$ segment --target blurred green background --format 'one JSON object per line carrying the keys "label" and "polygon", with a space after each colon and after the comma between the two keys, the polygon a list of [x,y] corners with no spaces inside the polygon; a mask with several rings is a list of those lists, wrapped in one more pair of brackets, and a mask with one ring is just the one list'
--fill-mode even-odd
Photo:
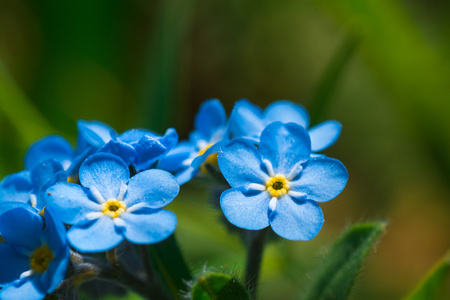
{"label": "blurred green background", "polygon": [[[23,169],[22,159],[28,145],[45,134],[58,133],[75,142],[77,119],[102,120],[121,132],[132,127],[145,127],[161,133],[168,127],[175,127],[182,138],[186,138],[199,104],[209,98],[220,98],[229,113],[237,99],[246,98],[263,107],[276,100],[287,99],[300,103],[310,110],[315,123],[329,119],[339,120],[343,125],[342,137],[325,154],[340,159],[350,172],[349,185],[338,198],[322,205],[326,221],[320,234],[310,242],[279,241],[269,244],[265,256],[259,295],[261,299],[290,299],[306,285],[312,269],[320,263],[320,255],[339,233],[349,224],[359,221],[385,219],[389,222],[388,231],[367,263],[352,295],[354,299],[395,299],[407,294],[431,266],[443,256],[450,245],[450,35],[450,2],[439,0],[426,1],[352,0],[218,1],[70,0],[64,1],[0,0],[0,177]],[[188,184],[169,208],[177,214],[179,222],[176,234],[192,267],[196,269],[216,264],[239,274],[243,273],[244,249],[236,235],[228,233],[220,220],[220,212],[207,203],[207,193],[203,186]]]}

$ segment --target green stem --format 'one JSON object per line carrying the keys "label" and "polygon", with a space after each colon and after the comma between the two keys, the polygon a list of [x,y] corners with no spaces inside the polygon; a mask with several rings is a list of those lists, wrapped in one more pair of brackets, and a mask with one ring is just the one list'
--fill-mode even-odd
{"label": "green stem", "polygon": [[249,243],[247,251],[247,260],[245,278],[245,282],[248,289],[250,295],[252,299],[256,299],[257,286],[259,277],[264,247],[266,233],[268,229],[266,228],[252,233]]}

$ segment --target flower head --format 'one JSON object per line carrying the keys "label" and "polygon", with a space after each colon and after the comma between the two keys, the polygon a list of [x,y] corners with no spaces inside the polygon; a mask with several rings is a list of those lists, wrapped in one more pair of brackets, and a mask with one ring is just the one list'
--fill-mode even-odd
{"label": "flower head", "polygon": [[6,243],[0,243],[0,287],[4,287],[0,291],[0,299],[42,299],[49,293],[54,291],[64,278],[68,264],[70,251],[66,239],[64,226],[59,220],[55,220],[51,210],[45,210],[45,227],[43,218],[37,213],[21,208],[15,208],[0,215],[0,231]]}
{"label": "flower head", "polygon": [[216,154],[221,147],[229,141],[228,136],[228,126],[225,109],[219,100],[215,99],[211,99],[202,103],[195,117],[194,124],[194,131],[191,132],[188,141],[182,141],[164,157],[158,163],[158,167],[173,173],[180,184],[184,184],[195,176],[202,167],[205,162],[214,164],[216,161]]}
{"label": "flower head", "polygon": [[128,167],[120,157],[106,153],[98,153],[87,158],[80,168],[79,176],[81,185],[69,183],[58,183],[49,188],[46,193],[47,205],[56,211],[62,222],[73,225],[68,232],[68,239],[72,246],[83,252],[99,252],[111,249],[118,245],[124,238],[134,243],[141,244],[156,243],[166,238],[175,231],[176,223],[176,217],[173,213],[161,208],[171,202],[179,192],[179,186],[174,177],[166,171],[154,169],[141,172],[130,178]]}
{"label": "flower head", "polygon": [[[231,134],[235,137],[243,137],[259,143],[259,138],[262,132],[267,125],[273,122],[280,121],[284,123],[295,123],[300,125],[305,128],[308,128],[310,122],[308,113],[304,107],[289,101],[281,100],[270,104],[264,111],[244,98],[236,103],[230,118],[230,128]],[[336,121],[330,120],[321,123],[308,130],[311,141],[311,152],[318,152],[327,148],[333,144],[339,137],[341,130],[341,124]]]}
{"label": "flower head", "polygon": [[325,156],[310,158],[311,144],[308,132],[300,125],[292,123],[283,124],[279,122],[273,122],[262,131],[258,148],[252,143],[245,139],[235,139],[228,144],[219,151],[218,160],[220,169],[232,188],[221,194],[220,204],[226,218],[233,224],[244,229],[257,230],[262,229],[270,225],[277,234],[287,239],[296,240],[308,240],[317,235],[323,225],[323,214],[317,203],[331,200],[339,194],[344,188],[348,178],[348,174],[343,164],[337,160]]}

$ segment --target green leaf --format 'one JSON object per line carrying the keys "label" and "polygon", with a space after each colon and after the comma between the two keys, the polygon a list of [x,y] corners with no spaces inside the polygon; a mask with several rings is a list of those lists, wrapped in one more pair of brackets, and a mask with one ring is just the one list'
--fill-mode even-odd
{"label": "green leaf", "polygon": [[236,300],[249,300],[250,298],[245,288],[238,280],[227,274],[222,273],[210,272],[204,272],[203,274],[197,281],[193,286],[192,293],[192,300],[208,300],[212,299],[217,300],[227,300],[231,299]]}
{"label": "green leaf", "polygon": [[336,52],[327,67],[324,73],[320,79],[312,95],[312,106],[310,111],[311,119],[311,124],[314,125],[318,122],[321,116],[324,112],[328,104],[332,98],[332,95],[345,68],[353,55],[358,44],[359,38],[356,34],[352,33],[345,38],[340,47]]}
{"label": "green leaf", "polygon": [[356,278],[365,259],[378,240],[380,236],[385,230],[386,224],[381,222],[355,224],[343,233],[341,237],[330,247],[316,276],[312,278],[312,283],[301,299],[309,300],[347,299]]}
{"label": "green leaf", "polygon": [[418,285],[412,291],[404,300],[428,300],[439,299],[440,294],[446,282],[449,278],[450,270],[450,251],[448,251],[444,257],[429,271]]}
{"label": "green leaf", "polygon": [[148,247],[154,266],[168,288],[175,297],[179,297],[179,291],[186,288],[185,282],[192,280],[192,276],[190,270],[183,257],[180,249],[174,235],[172,235],[167,239],[159,243],[151,245]]}

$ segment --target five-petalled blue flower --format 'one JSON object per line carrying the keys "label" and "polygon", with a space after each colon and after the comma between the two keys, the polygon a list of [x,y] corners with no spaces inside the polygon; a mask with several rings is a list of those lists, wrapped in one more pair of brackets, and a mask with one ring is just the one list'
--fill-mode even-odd
{"label": "five-petalled blue flower", "polygon": [[130,173],[128,167],[120,157],[106,153],[98,153],[91,156],[81,165],[79,173],[80,185],[69,183],[57,183],[47,190],[47,205],[56,211],[62,221],[73,226],[67,232],[68,240],[73,247],[83,252],[99,252],[108,250],[113,248],[122,242],[124,238],[133,243],[140,244],[149,244],[162,241],[175,231],[177,220],[175,214],[161,208],[171,202],[179,192],[179,186],[175,178],[166,171],[154,169],[141,172],[130,178]]}
{"label": "five-petalled blue flower", "polygon": [[218,160],[220,169],[232,188],[222,193],[220,201],[221,207],[226,218],[233,224],[244,229],[257,230],[262,229],[270,225],[275,232],[282,237],[292,240],[309,240],[316,236],[323,224],[323,214],[317,202],[324,202],[335,198],[345,187],[348,177],[347,171],[343,164],[337,160],[323,156],[317,157],[310,157],[311,145],[309,134],[302,126],[294,123],[273,122],[262,131],[258,148],[251,142],[245,139],[235,139],[228,144],[219,151]]}

